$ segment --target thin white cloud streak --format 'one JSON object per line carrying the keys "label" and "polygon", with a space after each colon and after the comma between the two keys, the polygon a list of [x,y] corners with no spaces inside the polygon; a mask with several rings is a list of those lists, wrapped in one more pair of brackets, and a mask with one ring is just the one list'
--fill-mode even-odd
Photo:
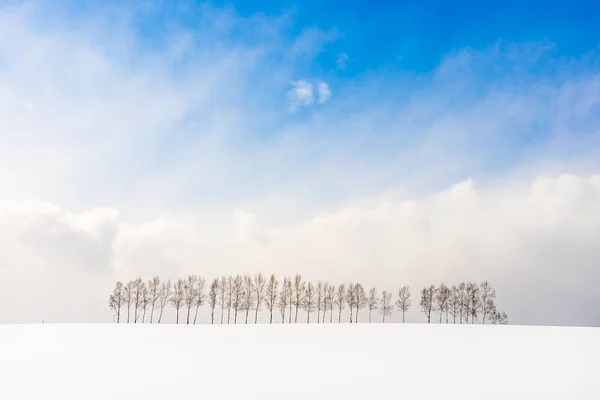
{"label": "thin white cloud streak", "polygon": [[[598,300],[596,290],[586,284],[597,278],[595,266],[598,222],[596,216],[597,177],[585,178],[599,169],[598,117],[600,74],[586,59],[553,62],[557,72],[553,78],[532,76],[523,71],[545,59],[544,46],[532,45],[462,52],[449,56],[431,76],[391,77],[383,72],[341,85],[331,78],[336,100],[326,108],[309,107],[305,117],[289,119],[288,83],[306,74],[306,64],[321,51],[326,35],[312,31],[290,40],[283,35],[285,21],[256,18],[249,23],[229,12],[209,9],[203,31],[175,31],[161,50],[145,50],[126,17],[111,31],[102,30],[102,20],[66,24],[51,11],[45,26],[40,24],[40,10],[19,7],[0,9],[0,145],[0,198],[6,199],[0,211],[3,238],[1,296],[5,302],[40,276],[46,284],[35,284],[36,296],[1,314],[1,322],[49,320],[96,320],[108,317],[105,296],[116,277],[161,275],[172,278],[190,272],[216,273],[253,272],[266,269],[283,274],[299,271],[314,279],[325,278],[338,281],[347,276],[382,286],[391,280],[414,285],[461,278],[494,281],[513,322],[598,325],[598,313],[585,305]],[[232,31],[258,26],[257,42],[237,44]],[[439,192],[472,175],[485,194],[465,184],[444,195]],[[529,190],[528,185],[542,174],[576,173],[556,180],[540,181]],[[521,281],[536,287],[534,294],[513,293]],[[110,211],[90,211],[93,219],[80,212],[107,205]],[[81,295],[85,300],[74,305],[66,300]],[[549,191],[548,198],[534,193],[541,187]],[[562,295],[564,307],[556,303],[555,293]],[[542,272],[552,280],[536,282]],[[520,307],[529,298],[530,309]],[[285,62],[276,61],[283,51]]]}
{"label": "thin white cloud streak", "polygon": [[332,93],[330,89],[328,84],[325,82],[319,82],[318,87],[318,101],[316,101],[320,104],[323,104],[327,102],[331,96]]}

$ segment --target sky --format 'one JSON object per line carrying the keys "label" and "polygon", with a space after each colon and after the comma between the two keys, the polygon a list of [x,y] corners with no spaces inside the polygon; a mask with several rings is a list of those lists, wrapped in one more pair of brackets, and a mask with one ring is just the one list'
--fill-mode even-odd
{"label": "sky", "polygon": [[395,292],[406,284],[413,289],[413,305],[408,321],[424,322],[417,306],[419,289],[430,284],[488,281],[496,288],[499,306],[514,324],[600,326],[600,246],[600,112],[599,7],[592,2],[518,2],[404,5],[393,2],[272,2],[206,3],[166,1],[10,1],[0,1],[0,305],[0,323],[111,321],[107,298],[116,280],[158,276],[173,280],[195,272],[208,278],[239,273],[276,273],[279,277],[300,273],[309,281],[358,282]]}

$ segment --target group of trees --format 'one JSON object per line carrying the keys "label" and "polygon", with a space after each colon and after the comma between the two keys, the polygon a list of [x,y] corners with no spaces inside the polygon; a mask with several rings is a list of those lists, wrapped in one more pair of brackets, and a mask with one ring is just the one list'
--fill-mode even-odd
{"label": "group of trees", "polygon": [[[197,324],[199,309],[208,304],[211,324],[215,324],[215,318],[219,319],[221,324],[238,323],[238,318],[242,318],[245,324],[252,317],[257,324],[260,311],[265,310],[269,313],[269,323],[273,323],[274,315],[279,314],[281,323],[298,323],[300,309],[306,313],[306,322],[311,323],[311,315],[319,323],[342,322],[342,312],[347,309],[350,323],[358,323],[360,310],[368,311],[368,321],[372,322],[374,312],[378,312],[383,322],[396,310],[402,313],[402,323],[411,305],[411,293],[408,286],[400,287],[394,300],[392,293],[385,290],[380,293],[375,287],[367,290],[359,283],[333,285],[320,281],[315,284],[304,281],[301,275],[285,277],[281,283],[274,274],[267,278],[261,273],[255,275],[235,276],[216,278],[207,286],[204,278],[197,275],[190,275],[173,283],[156,277],[146,282],[139,278],[125,283],[118,281],[109,297],[109,306],[117,322],[138,323],[161,323],[165,309],[170,306],[175,312],[176,324],[183,318],[186,324]],[[439,313],[439,322],[454,323],[476,323],[481,317],[481,323],[507,324],[507,315],[496,308],[495,291],[487,281],[480,284],[463,282],[457,286],[449,287],[442,283],[439,287],[432,285],[421,291],[420,308],[430,324],[434,313]],[[218,307],[221,315],[216,317]]]}

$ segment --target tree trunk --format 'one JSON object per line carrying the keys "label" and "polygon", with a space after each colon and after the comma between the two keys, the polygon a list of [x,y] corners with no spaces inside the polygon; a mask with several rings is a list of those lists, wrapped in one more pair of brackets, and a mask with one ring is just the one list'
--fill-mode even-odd
{"label": "tree trunk", "polygon": [[188,306],[187,311],[186,325],[187,324],[189,324],[190,318],[190,313],[191,307]]}
{"label": "tree trunk", "polygon": [[[211,310],[211,325],[214,324],[214,306]],[[194,323],[195,325],[195,320]]]}
{"label": "tree trunk", "polygon": [[320,322],[320,308],[318,311],[318,317],[317,320],[319,324]]}
{"label": "tree trunk", "polygon": [[341,323],[341,307],[339,310],[339,316],[338,323]]}
{"label": "tree trunk", "polygon": [[355,323],[359,323],[358,322],[359,309],[357,306],[356,314]]}
{"label": "tree trunk", "polygon": [[[197,306],[195,312],[193,323],[194,324],[196,324],[197,318],[199,307],[200,306]],[[212,311],[213,315],[214,313],[214,308]]]}
{"label": "tree trunk", "polygon": [[164,311],[164,307],[162,307],[160,313],[159,318],[157,322],[159,324],[161,323],[163,312]]}
{"label": "tree trunk", "polygon": [[245,318],[245,324],[249,323],[248,322],[248,319],[249,309],[246,309]]}
{"label": "tree trunk", "polygon": [[332,322],[333,320],[333,308],[331,308],[330,311],[330,323],[334,323]]}
{"label": "tree trunk", "polygon": [[307,323],[310,323],[310,312],[307,312]]}
{"label": "tree trunk", "polygon": [[349,322],[351,323],[353,322],[352,318],[353,314],[353,309],[354,308],[350,307],[349,318]]}
{"label": "tree trunk", "polygon": [[234,313],[234,324],[237,324],[237,320],[238,310],[235,310]]}
{"label": "tree trunk", "polygon": [[295,311],[295,316],[294,323],[297,323],[298,315],[298,306],[296,306]]}
{"label": "tree trunk", "polygon": [[227,320],[227,324],[231,323],[230,322],[231,307],[228,308]]}
{"label": "tree trunk", "polygon": [[258,309],[257,307],[255,314],[255,322],[253,323],[257,324]]}
{"label": "tree trunk", "polygon": [[176,311],[176,324],[178,324],[179,316],[179,307]]}
{"label": "tree trunk", "polygon": [[289,319],[288,323],[291,324],[292,320],[292,305],[290,301],[289,310]]}
{"label": "tree trunk", "polygon": [[369,323],[373,322],[371,320],[372,313],[372,310],[369,310]]}
{"label": "tree trunk", "polygon": [[402,317],[402,322],[405,323],[405,312],[403,309],[402,315],[403,319]]}
{"label": "tree trunk", "polygon": [[222,307],[221,310],[220,324],[223,324],[224,316],[224,307]]}
{"label": "tree trunk", "polygon": [[130,306],[128,303],[127,312],[127,323],[130,323]]}
{"label": "tree trunk", "polygon": [[273,311],[271,308],[270,313],[270,322],[268,323],[272,324],[273,316]]}

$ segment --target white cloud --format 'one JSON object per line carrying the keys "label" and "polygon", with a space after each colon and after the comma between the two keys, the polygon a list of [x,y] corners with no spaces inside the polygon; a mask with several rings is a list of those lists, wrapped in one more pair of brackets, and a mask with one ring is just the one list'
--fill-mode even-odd
{"label": "white cloud", "polygon": [[343,70],[346,68],[346,64],[349,59],[349,57],[345,52],[343,53],[338,54],[336,61],[337,65],[339,69]]}
{"label": "white cloud", "polygon": [[301,107],[306,106],[312,105],[314,101],[313,85],[309,82],[305,80],[298,80],[291,83],[293,87],[290,91],[289,94],[290,107],[292,110],[296,110]]}
{"label": "white cloud", "polygon": [[319,82],[318,87],[318,104],[322,104],[326,103],[331,96],[331,91],[328,84],[324,82]]}

